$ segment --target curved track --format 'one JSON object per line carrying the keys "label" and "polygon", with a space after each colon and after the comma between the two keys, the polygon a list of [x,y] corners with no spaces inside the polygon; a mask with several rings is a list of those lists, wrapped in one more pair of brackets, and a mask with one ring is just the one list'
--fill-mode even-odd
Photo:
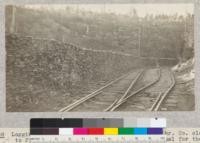
{"label": "curved track", "polygon": [[164,100],[170,92],[174,87],[176,83],[174,75],[172,71],[170,71],[171,79],[172,82],[171,83],[170,87],[164,92],[162,93],[161,91],[155,102],[149,110],[152,111],[158,111],[160,108]]}
{"label": "curved track", "polygon": [[110,106],[113,102],[118,100],[122,96],[127,93],[143,73],[143,69],[142,71],[136,72],[132,72],[124,75],[118,78],[97,90],[88,95],[87,95],[73,103],[59,110],[60,112],[73,111],[103,111]]}
{"label": "curved track", "polygon": [[[158,68],[158,69],[141,70],[137,72],[132,72],[124,75],[118,78],[90,94],[65,107],[60,110],[60,112],[75,111],[135,111],[139,110],[146,111],[146,110],[153,111],[158,111],[161,106],[163,102],[166,98],[175,85],[175,79],[173,74],[171,70],[167,69],[162,69]],[[146,104],[145,106],[141,107],[140,103],[141,104]]]}
{"label": "curved track", "polygon": [[[120,102],[116,105],[110,110],[108,111],[149,111],[158,111],[164,100],[173,88],[175,84],[175,81],[173,73],[168,69],[161,69],[159,73],[158,78],[154,81],[144,86],[142,86],[131,94],[125,98]],[[140,82],[140,80],[137,81]]]}
{"label": "curved track", "polygon": [[[129,99],[134,97],[136,95],[142,92],[146,89],[152,86],[158,82],[160,80],[161,76],[161,70],[162,69],[158,68],[157,78],[154,80],[149,82],[146,81],[145,76],[144,76],[140,78],[144,78],[137,81],[139,82],[136,84],[140,85],[138,86],[128,95],[122,99],[111,108],[107,111],[114,111],[118,108],[119,108],[124,104],[129,101]],[[149,77],[148,71],[146,74],[147,77]],[[145,82],[145,83],[147,82],[147,84],[143,84],[141,81]],[[129,106],[130,103],[126,105],[127,106]],[[121,110],[123,110],[122,108]],[[131,103],[132,105],[132,102]]]}

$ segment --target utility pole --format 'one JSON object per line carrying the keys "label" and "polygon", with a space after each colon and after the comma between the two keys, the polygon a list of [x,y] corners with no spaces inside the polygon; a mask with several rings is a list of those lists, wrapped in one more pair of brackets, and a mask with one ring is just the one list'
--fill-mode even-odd
{"label": "utility pole", "polygon": [[16,21],[15,23],[16,19],[15,15],[16,11],[16,7],[14,6],[12,6],[12,16],[10,28],[10,33],[15,33],[15,25]]}
{"label": "utility pole", "polygon": [[139,18],[139,22],[138,35],[138,45],[139,57],[141,57],[141,33],[142,29],[140,20]]}
{"label": "utility pole", "polygon": [[138,43],[139,53],[139,57],[141,57],[141,27],[139,25],[138,36]]}

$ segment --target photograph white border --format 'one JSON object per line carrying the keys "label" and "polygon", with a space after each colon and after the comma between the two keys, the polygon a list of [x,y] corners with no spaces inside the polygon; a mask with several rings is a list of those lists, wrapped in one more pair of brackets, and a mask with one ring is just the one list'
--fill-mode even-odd
{"label": "photograph white border", "polygon": [[[30,118],[62,118],[60,117],[69,118],[98,118],[96,117],[103,118],[139,118],[144,117],[148,118],[153,117],[163,117],[167,119],[167,127],[200,127],[200,87],[200,70],[200,54],[200,28],[199,30],[200,22],[200,0],[103,0],[55,0],[0,0],[0,127],[12,128],[16,127],[17,128],[24,128],[29,127],[29,122]],[[173,3],[177,4],[182,3],[194,3],[195,25],[194,31],[195,45],[195,111],[186,111],[188,112],[182,111],[181,112],[175,111],[145,112],[111,112],[113,113],[107,112],[65,112],[61,113],[57,112],[6,112],[6,64],[5,35],[5,5],[14,5],[37,4],[68,4],[70,3],[76,4],[103,3],[112,3],[110,4],[117,3],[142,3],[140,4],[147,3]]]}

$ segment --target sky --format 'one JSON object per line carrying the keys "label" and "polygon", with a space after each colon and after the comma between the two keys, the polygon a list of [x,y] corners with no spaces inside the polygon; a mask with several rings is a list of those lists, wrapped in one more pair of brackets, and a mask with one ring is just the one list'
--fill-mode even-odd
{"label": "sky", "polygon": [[77,9],[86,11],[90,11],[100,13],[102,12],[111,13],[121,14],[128,15],[130,14],[133,8],[136,9],[138,16],[143,17],[147,14],[151,14],[155,15],[158,14],[162,14],[173,15],[177,13],[179,15],[183,15],[187,13],[193,13],[194,9],[194,5],[192,4],[183,4],[180,3],[176,4],[77,4],[79,5],[75,4],[55,5],[27,5],[27,7],[36,8],[46,8],[50,7],[57,10],[66,8],[67,6],[76,10]]}

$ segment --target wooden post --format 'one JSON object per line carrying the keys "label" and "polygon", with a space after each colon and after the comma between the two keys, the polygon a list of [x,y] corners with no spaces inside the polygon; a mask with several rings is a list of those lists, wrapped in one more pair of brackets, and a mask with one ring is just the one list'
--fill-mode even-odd
{"label": "wooden post", "polygon": [[10,29],[10,33],[15,33],[15,26],[16,16],[15,18],[16,14],[15,16],[16,11],[16,7],[12,6],[12,15]]}
{"label": "wooden post", "polygon": [[138,45],[139,53],[139,57],[141,57],[141,27],[139,25],[138,38]]}

